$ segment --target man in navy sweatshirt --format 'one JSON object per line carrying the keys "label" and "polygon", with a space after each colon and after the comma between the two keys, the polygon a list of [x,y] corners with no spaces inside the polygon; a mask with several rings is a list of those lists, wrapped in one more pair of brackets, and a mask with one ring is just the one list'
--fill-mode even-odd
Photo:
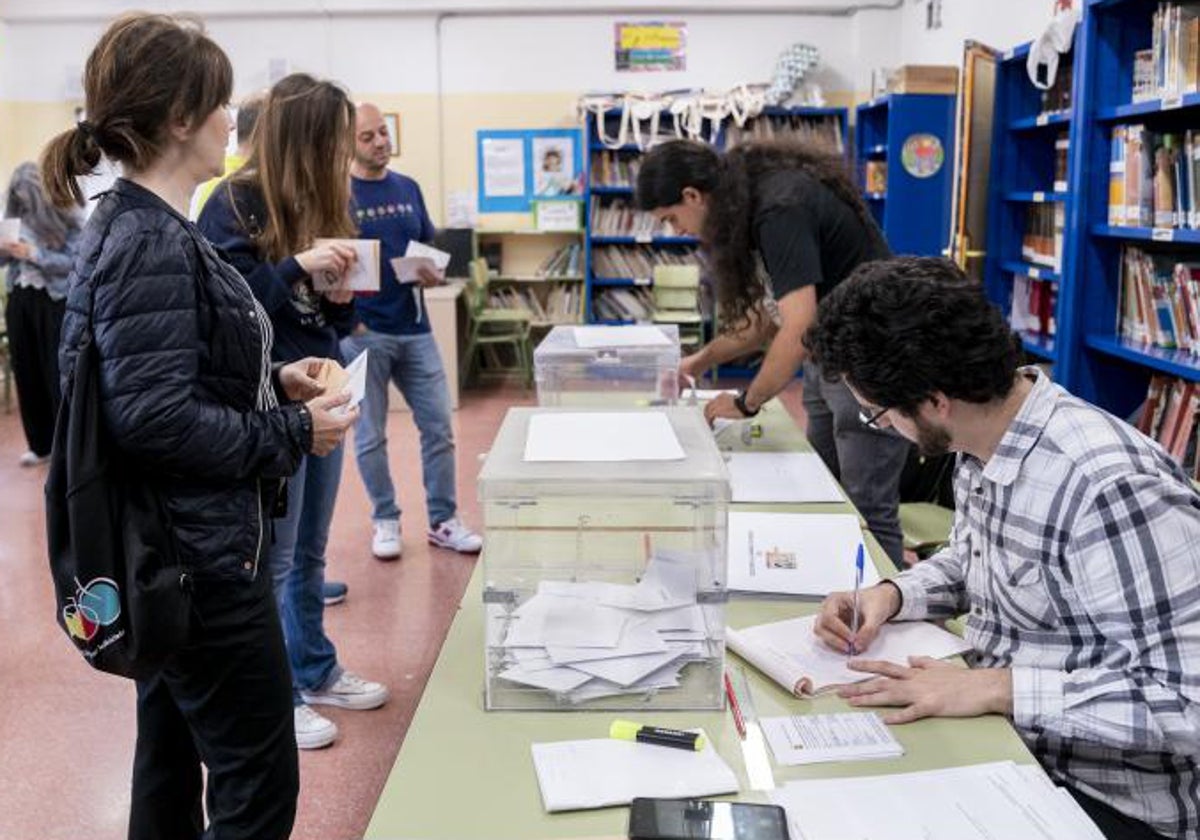
{"label": "man in navy sweatshirt", "polygon": [[424,271],[418,284],[400,285],[390,263],[393,258],[404,256],[410,241],[430,242],[435,231],[418,185],[413,179],[388,170],[392,140],[379,108],[365,102],[357,107],[355,156],[352,168],[352,209],[363,238],[380,240],[381,292],[356,298],[357,325],[342,342],[343,354],[350,359],[369,348],[366,394],[354,435],[358,465],[373,506],[373,553],[378,559],[393,560],[401,556],[400,513],[388,465],[386,433],[389,381],[394,382],[409,405],[420,433],[421,456],[429,525],[427,540],[434,545],[466,553],[476,553],[482,549],[482,539],[458,520],[456,503],[455,450],[447,379],[424,307],[423,288],[443,282],[436,272]]}

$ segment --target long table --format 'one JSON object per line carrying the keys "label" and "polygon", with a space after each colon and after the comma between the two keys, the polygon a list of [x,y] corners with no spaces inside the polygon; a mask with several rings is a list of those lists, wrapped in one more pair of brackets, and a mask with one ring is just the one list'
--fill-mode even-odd
{"label": "long table", "polygon": [[[484,712],[484,635],[480,563],[476,568],[368,828],[366,838],[483,840],[624,837],[629,811],[624,807],[547,815],[543,808],[531,758],[531,743],[605,737],[614,712]],[[996,716],[969,719],[929,719],[892,729],[906,751],[901,758],[773,768],[777,785],[792,779],[840,777],[899,773],[1002,760],[1030,763],[1035,761],[1006,719]],[[690,712],[620,713],[620,718],[680,728],[704,727],[719,753],[739,777],[742,801],[765,801],[765,795],[749,789],[738,736],[729,712]],[[834,696],[798,700],[746,663],[744,667],[759,717],[843,711],[851,708]],[[780,402],[772,401],[760,416],[762,438],[721,440],[722,447],[738,451],[803,451],[811,448]],[[728,605],[727,624],[736,628],[813,613],[819,608],[815,601],[734,598]],[[850,503],[822,505],[735,505],[736,509],[790,512],[855,512]],[[869,533],[867,541],[873,561],[884,577],[896,571]],[[729,653],[727,669],[744,664],[736,655]]]}

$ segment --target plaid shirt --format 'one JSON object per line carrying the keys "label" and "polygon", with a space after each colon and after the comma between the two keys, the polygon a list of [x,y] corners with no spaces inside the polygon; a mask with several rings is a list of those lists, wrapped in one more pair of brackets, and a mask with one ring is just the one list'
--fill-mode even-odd
{"label": "plaid shirt", "polygon": [[955,479],[956,515],[949,547],[895,578],[904,600],[898,619],[947,618],[967,612],[966,638],[973,646],[972,665],[1012,669],[1013,724],[1053,778],[1152,826],[1166,837],[1195,838],[1200,834],[1200,501],[1182,470],[1158,445],[1124,423],[1074,397],[1031,368],[1034,387],[988,463],[961,455]]}

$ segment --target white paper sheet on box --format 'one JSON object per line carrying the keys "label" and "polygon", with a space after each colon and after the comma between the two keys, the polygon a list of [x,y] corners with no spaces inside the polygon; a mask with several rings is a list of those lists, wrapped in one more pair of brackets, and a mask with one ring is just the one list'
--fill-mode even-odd
{"label": "white paper sheet on box", "polygon": [[655,411],[638,412],[575,412],[536,414],[530,417],[524,456],[526,462],[616,462],[682,460],[685,454],[666,414]]}

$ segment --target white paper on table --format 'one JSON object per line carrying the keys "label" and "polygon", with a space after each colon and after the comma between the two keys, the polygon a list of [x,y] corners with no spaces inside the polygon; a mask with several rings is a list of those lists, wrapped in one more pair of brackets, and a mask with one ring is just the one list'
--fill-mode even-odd
{"label": "white paper on table", "polygon": [[588,349],[597,349],[631,347],[662,347],[671,346],[672,342],[661,330],[653,326],[636,325],[622,326],[598,325],[600,326],[575,326],[574,336],[577,347]]}
{"label": "white paper on table", "polygon": [[832,840],[853,837],[863,840],[994,840],[998,838],[1021,838],[1025,840],[1101,840],[1101,834],[1076,804],[1074,811],[1066,808],[1061,791],[1034,781],[1011,761],[913,773],[854,778],[793,781],[771,793],[772,802],[785,807],[792,835],[810,840]]}
{"label": "white paper on table", "polygon": [[616,462],[682,460],[685,454],[666,414],[656,411],[637,412],[575,412],[535,414],[530,417],[524,456],[526,462]]}
{"label": "white paper on table", "polygon": [[[728,553],[727,586],[730,591],[819,596],[854,588],[857,552],[864,538],[858,517],[850,514],[795,514],[734,511],[728,515]],[[864,563],[863,587],[880,582],[878,571],[868,557]]]}
{"label": "white paper on table", "polygon": [[737,778],[709,741],[704,749],[697,751],[672,748],[617,739],[604,738],[550,743],[535,743],[530,747],[545,809],[552,812],[629,804],[634,797],[655,797],[678,798],[711,796],[738,792]]}
{"label": "white paper on table", "polygon": [[0,221],[0,243],[15,243],[20,241],[21,221],[19,218],[5,218]]}
{"label": "white paper on table", "polygon": [[546,613],[543,625],[543,642],[547,648],[558,646],[569,647],[613,648],[617,646],[624,626],[629,619],[628,612],[576,599],[557,599]]}
{"label": "white paper on table", "polygon": [[422,257],[429,258],[433,263],[436,270],[443,275],[451,260],[451,254],[445,251],[415,240],[410,240],[405,253],[405,257]]}
{"label": "white paper on table", "polygon": [[416,284],[421,283],[420,270],[424,268],[437,272],[437,267],[433,260],[425,256],[418,256],[414,257],[405,257],[393,258],[390,262],[398,282],[403,285]]}
{"label": "white paper on table", "polygon": [[351,247],[356,252],[356,261],[342,278],[329,272],[320,272],[312,277],[313,287],[316,291],[325,291],[341,287],[353,291],[369,291],[378,292],[380,288],[380,244],[378,240],[370,239],[339,239],[319,238],[314,240],[314,246],[333,244],[339,244]]}
{"label": "white paper on table", "polygon": [[[797,696],[825,691],[836,686],[871,679],[875,675],[850,670],[846,667],[851,658],[846,653],[832,650],[813,633],[814,615],[755,626],[740,630],[726,629],[726,642],[728,647]],[[884,625],[868,650],[859,657],[907,665],[909,656],[927,656],[940,659],[966,652],[972,647],[959,637],[928,622],[890,622]]]}
{"label": "white paper on table", "polygon": [[339,415],[344,414],[360,404],[365,397],[366,385],[366,378],[368,367],[369,349],[364,349],[345,369],[346,383],[342,390],[343,394],[347,392],[351,395],[349,402],[334,409],[332,413]]}
{"label": "white paper on table", "polygon": [[791,766],[846,760],[887,758],[903,755],[903,749],[878,714],[870,712],[845,713],[771,717],[760,719],[760,725],[778,765]]}
{"label": "white paper on table", "polygon": [[542,668],[534,668],[518,665],[501,672],[499,678],[555,692],[568,692],[581,686],[590,680],[591,676],[576,670],[564,667]]}
{"label": "white paper on table", "polygon": [[804,503],[841,502],[846,499],[832,475],[816,453],[774,452],[735,453],[731,455],[729,466],[731,478],[732,501],[736,503]]}

